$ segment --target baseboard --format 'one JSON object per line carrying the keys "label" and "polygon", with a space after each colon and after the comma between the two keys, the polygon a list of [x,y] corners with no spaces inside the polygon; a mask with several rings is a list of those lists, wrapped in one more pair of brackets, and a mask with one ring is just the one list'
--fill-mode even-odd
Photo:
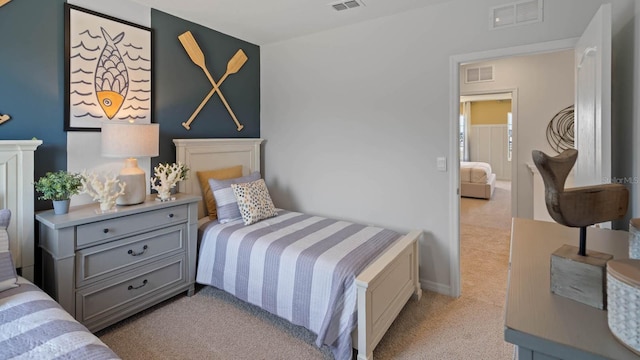
{"label": "baseboard", "polygon": [[451,296],[451,288],[449,285],[438,283],[428,280],[420,279],[420,285],[422,289],[435,292],[449,296]]}

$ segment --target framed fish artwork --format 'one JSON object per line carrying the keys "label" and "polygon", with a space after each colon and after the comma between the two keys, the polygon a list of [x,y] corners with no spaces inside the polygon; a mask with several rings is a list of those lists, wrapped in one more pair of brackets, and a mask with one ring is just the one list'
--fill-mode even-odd
{"label": "framed fish artwork", "polygon": [[152,51],[151,47],[152,30],[146,27],[65,3],[65,131],[100,131],[102,123],[106,121],[121,122],[150,123],[152,115]]}

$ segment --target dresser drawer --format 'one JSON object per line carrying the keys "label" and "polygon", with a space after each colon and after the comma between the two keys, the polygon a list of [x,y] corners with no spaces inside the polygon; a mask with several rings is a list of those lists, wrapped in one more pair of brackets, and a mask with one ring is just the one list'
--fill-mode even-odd
{"label": "dresser drawer", "polygon": [[140,268],[136,272],[126,273],[115,279],[99,283],[76,292],[76,319],[83,323],[92,323],[106,317],[115,316],[122,312],[126,312],[128,307],[135,307],[137,303],[141,302],[156,293],[178,286],[187,284],[185,256],[181,255],[161,260]]}
{"label": "dresser drawer", "polygon": [[150,229],[153,229],[187,221],[188,213],[188,209],[187,205],[181,205],[142,213],[138,214],[134,217],[130,216],[126,216],[77,226],[76,243],[76,248],[82,248],[92,244],[102,243],[108,240],[121,237]]}
{"label": "dresser drawer", "polygon": [[149,232],[100,245],[89,247],[76,252],[76,286],[81,287],[102,279],[119,274],[132,268],[165,256],[185,252],[186,225],[182,224]]}

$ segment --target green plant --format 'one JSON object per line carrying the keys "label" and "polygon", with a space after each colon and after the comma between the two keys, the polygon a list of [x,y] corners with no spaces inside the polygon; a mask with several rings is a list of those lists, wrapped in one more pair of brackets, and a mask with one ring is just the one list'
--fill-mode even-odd
{"label": "green plant", "polygon": [[71,173],[62,170],[55,172],[48,172],[34,183],[35,187],[35,190],[42,194],[38,199],[45,200],[65,200],[70,198],[71,196],[79,193],[82,186],[82,175],[75,173]]}

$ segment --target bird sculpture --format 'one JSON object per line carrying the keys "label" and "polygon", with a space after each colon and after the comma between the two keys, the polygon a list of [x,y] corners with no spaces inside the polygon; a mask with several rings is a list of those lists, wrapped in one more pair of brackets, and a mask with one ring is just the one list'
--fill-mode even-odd
{"label": "bird sculpture", "polygon": [[580,241],[578,255],[587,256],[586,249],[586,227],[592,225],[622,218],[627,213],[629,193],[626,187],[620,184],[602,184],[571,188],[565,189],[565,181],[576,161],[579,152],[574,149],[567,149],[555,157],[551,157],[540,151],[536,150],[532,151],[533,160],[541,175],[545,186],[545,200],[548,212],[555,221],[566,226],[580,228]]}

